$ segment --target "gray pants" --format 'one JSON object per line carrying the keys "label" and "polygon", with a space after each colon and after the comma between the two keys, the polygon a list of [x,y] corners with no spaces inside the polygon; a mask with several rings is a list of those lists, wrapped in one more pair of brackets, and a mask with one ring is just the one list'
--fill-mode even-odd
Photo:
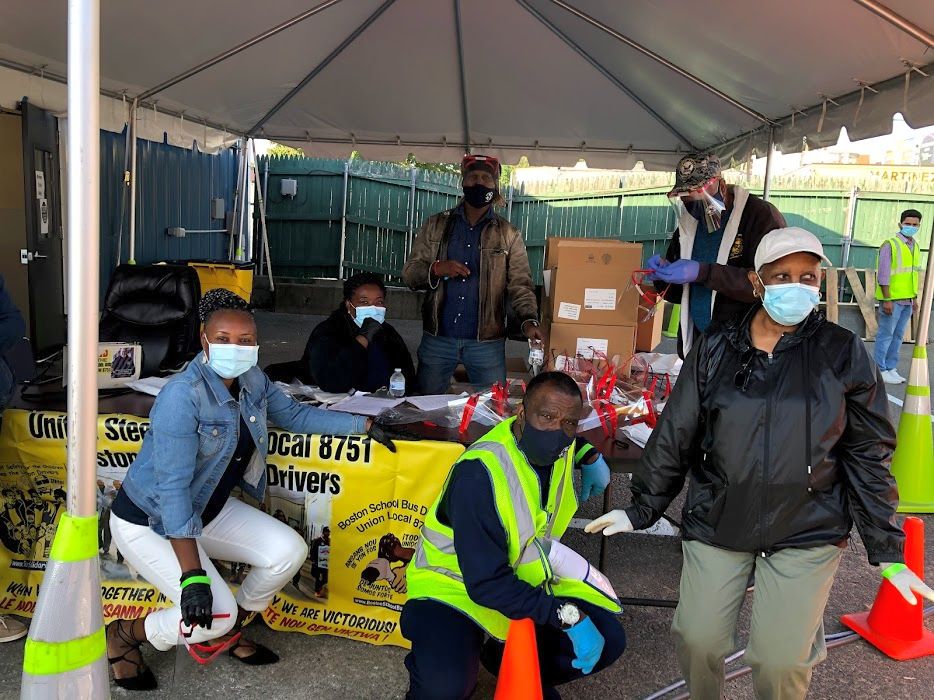
{"label": "gray pants", "polygon": [[842,552],[841,548],[829,545],[806,549],[785,549],[764,558],[753,553],[734,552],[693,541],[684,541],[679,603],[674,618],[672,630],[682,671],[694,699],[705,700],[721,698],[723,694],[725,657],[737,649],[736,627],[750,572],[755,568],[755,590],[753,596],[750,636],[744,660],[752,669],[755,691],[758,698],[769,700],[803,699],[806,695],[814,666],[826,658],[824,638],[823,614]]}

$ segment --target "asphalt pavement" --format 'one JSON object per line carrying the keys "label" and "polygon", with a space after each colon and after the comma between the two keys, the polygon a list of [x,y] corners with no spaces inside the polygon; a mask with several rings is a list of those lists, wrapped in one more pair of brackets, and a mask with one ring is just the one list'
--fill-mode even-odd
{"label": "asphalt pavement", "polygon": [[[248,629],[251,636],[279,652],[283,660],[275,666],[253,669],[225,656],[206,668],[199,668],[182,652],[157,653],[149,646],[144,652],[161,684],[158,691],[143,695],[153,699],[191,697],[248,700],[298,699],[307,700],[390,700],[404,697],[408,680],[403,664],[405,650],[300,633],[273,633],[260,621]],[[668,608],[627,606],[619,618],[628,636],[628,652],[609,670],[561,688],[563,698],[582,700],[641,699],[678,680],[680,673],[669,631],[674,610]],[[816,668],[809,697],[832,700],[872,698],[923,700],[934,698],[934,658],[895,663],[861,640],[829,651],[828,660]],[[681,562],[680,543],[677,537],[628,534],[610,538],[606,572],[621,596],[676,600]],[[842,561],[824,618],[827,635],[845,630],[838,620],[843,613],[869,609],[879,584],[879,570],[868,565],[860,539],[855,533]],[[262,365],[300,358],[308,333],[322,317],[261,313],[258,317],[262,345],[260,360]],[[0,698],[18,697],[23,641],[0,645]],[[563,541],[596,563],[600,539],[572,529]],[[934,516],[924,516],[928,534],[925,555],[929,583],[934,579]],[[729,683],[725,697],[740,700],[754,697],[749,675]],[[405,321],[394,323],[414,353],[421,333],[419,322]],[[614,475],[615,508],[629,503],[626,476]],[[751,592],[742,609],[738,631],[739,649],[748,637]],[[474,698],[492,698],[495,680],[483,671]],[[588,519],[598,515],[601,504],[593,500],[585,504],[577,516]],[[903,347],[898,371],[907,377],[912,347]],[[508,355],[519,356],[528,351],[521,343],[509,343]],[[905,386],[886,388],[896,401],[904,399]],[[668,512],[678,520],[683,493]],[[901,410],[897,402],[890,402],[893,420],[897,421]],[[113,697],[122,698],[134,695],[114,687]],[[664,341],[662,351],[674,352],[672,339]],[[934,629],[934,620],[928,617],[928,627]],[[727,670],[741,667],[741,660]]]}

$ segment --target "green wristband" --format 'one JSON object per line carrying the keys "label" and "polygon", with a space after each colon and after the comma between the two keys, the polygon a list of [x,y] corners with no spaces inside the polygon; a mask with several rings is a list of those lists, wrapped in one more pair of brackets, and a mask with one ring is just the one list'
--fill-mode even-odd
{"label": "green wristband", "polygon": [[196,584],[206,584],[210,586],[211,582],[210,576],[202,575],[196,576],[191,576],[181,583],[181,589],[183,589],[189,585]]}
{"label": "green wristband", "polygon": [[881,576],[887,579],[891,578],[896,574],[908,568],[905,563],[895,563],[890,566],[881,572]]}

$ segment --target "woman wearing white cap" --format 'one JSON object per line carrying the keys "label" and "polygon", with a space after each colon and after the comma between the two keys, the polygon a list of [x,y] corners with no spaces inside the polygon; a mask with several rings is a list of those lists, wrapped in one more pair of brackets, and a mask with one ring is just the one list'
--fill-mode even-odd
{"label": "woman wearing white cap", "polygon": [[756,581],[746,662],[751,664],[758,698],[804,698],[814,665],[825,658],[823,615],[836,570],[855,520],[869,559],[914,604],[916,593],[934,600],[934,592],[903,565],[903,533],[896,522],[897,490],[888,468],[896,441],[882,378],[860,338],[818,313],[824,254],[818,238],[801,228],[781,228],[768,233],[759,244],[750,281],[761,303],[740,318],[708,330],[689,354],[676,386],[632,479],[633,504],[624,510],[614,510],[590,523],[585,530],[608,535],[647,527],[656,522],[689,479],[683,515],[683,562],[679,603],[672,630],[681,665],[693,698],[722,697],[725,658],[735,647],[735,629],[749,574],[755,569]]}

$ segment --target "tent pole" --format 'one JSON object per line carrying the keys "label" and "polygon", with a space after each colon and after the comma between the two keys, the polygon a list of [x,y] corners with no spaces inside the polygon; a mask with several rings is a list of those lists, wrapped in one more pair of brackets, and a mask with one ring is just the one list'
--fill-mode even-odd
{"label": "tent pole", "polygon": [[517,0],[518,4],[521,6],[586,61],[618,89],[638,104],[658,122],[676,137],[690,150],[696,150],[696,146],[683,134],[644,101],[614,74],[540,12],[529,4],[528,0]]}
{"label": "tent pole", "polygon": [[[267,228],[265,202],[265,195],[259,187],[258,180],[257,185],[260,215],[262,242],[262,247],[261,258],[265,257],[269,282],[270,284],[270,291],[274,292],[275,290],[271,266],[271,257],[269,251],[268,232]],[[255,149],[251,152],[254,171],[258,173]],[[257,273],[262,273],[262,261],[257,269]],[[268,159],[266,165],[266,175],[268,184]]]}
{"label": "tent pole", "polygon": [[347,217],[347,204],[349,177],[349,173],[351,160],[348,158],[344,165],[342,203],[341,226],[340,254],[339,259],[339,279],[344,280],[344,275],[345,251],[346,239]]}
{"label": "tent pole", "polygon": [[459,74],[459,83],[461,102],[462,125],[464,132],[464,153],[471,153],[471,133],[467,95],[462,34],[460,15],[460,0],[453,0],[454,6],[454,16],[457,54]]}
{"label": "tent pole", "polygon": [[775,127],[770,127],[769,131],[768,148],[764,178],[763,189],[763,199],[768,201],[770,197],[771,191],[772,167],[773,163],[774,143]]}
{"label": "tent pole", "polygon": [[617,31],[593,17],[561,0],[550,0],[554,4],[580,19],[664,66],[748,115],[763,123],[767,124],[771,121],[765,116],[757,112],[686,70],[666,59],[660,55]]}
{"label": "tent pole", "polygon": [[139,96],[139,100],[144,100],[233,56],[240,52],[253,46],[305,20],[334,5],[338,4],[341,0],[328,0],[236,46],[190,69],[185,71],[146,91]]}
{"label": "tent pole", "polygon": [[68,235],[80,244],[71,246],[68,264],[68,322],[67,403],[68,437],[67,462],[67,510],[71,516],[88,517],[97,515],[96,482],[98,397],[97,379],[100,239],[100,174],[99,45],[100,41],[99,0],[70,0],[68,18],[68,194]]}
{"label": "tent pole", "polygon": [[932,300],[934,300],[934,265],[932,265],[932,252],[934,252],[934,223],[932,223],[927,262],[922,297],[920,305],[920,315],[916,333],[915,345],[917,350],[924,350],[928,343],[930,321],[932,309]]}
{"label": "tent pole", "polygon": [[417,196],[417,170],[413,165],[410,169],[410,188],[409,201],[408,224],[407,244],[405,253],[407,258],[412,248],[414,239],[416,200]]}
{"label": "tent pole", "polygon": [[255,124],[248,130],[247,135],[257,135],[262,126],[296,95],[335,59],[393,4],[396,0],[386,0],[369,16],[329,54],[316,66],[293,88]]}
{"label": "tent pole", "polygon": [[130,149],[130,195],[129,218],[129,253],[128,264],[136,265],[135,253],[136,249],[136,201],[137,179],[137,112],[138,100],[134,98],[131,110],[131,115],[129,127],[131,131],[131,136],[129,145]]}
{"label": "tent pole", "polygon": [[853,0],[863,7],[924,44],[928,48],[934,47],[934,35],[898,14],[885,5],[875,0]]}

